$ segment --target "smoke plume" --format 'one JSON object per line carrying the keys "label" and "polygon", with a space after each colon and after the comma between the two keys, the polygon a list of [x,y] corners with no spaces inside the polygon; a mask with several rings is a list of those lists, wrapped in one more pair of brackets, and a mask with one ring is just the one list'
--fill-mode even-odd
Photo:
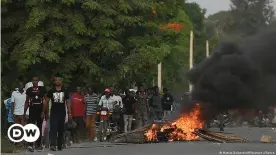
{"label": "smoke plume", "polygon": [[189,71],[188,76],[194,87],[192,93],[192,100],[198,101],[206,105],[211,105],[212,108],[220,111],[229,109],[240,108],[261,108],[276,104],[276,29],[274,28],[262,30],[262,31],[254,36],[247,38],[246,37],[242,43],[227,42],[223,43],[214,51],[212,55],[201,63],[197,65],[191,70]]}

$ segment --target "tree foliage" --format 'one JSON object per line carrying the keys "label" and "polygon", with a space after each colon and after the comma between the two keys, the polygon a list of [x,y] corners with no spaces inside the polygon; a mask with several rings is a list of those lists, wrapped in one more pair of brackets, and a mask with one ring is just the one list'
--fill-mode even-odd
{"label": "tree foliage", "polygon": [[260,28],[263,28],[269,25],[273,25],[274,13],[273,6],[273,2],[270,0],[248,0],[244,1],[236,0],[231,0],[230,6],[231,10],[227,11],[221,11],[209,16],[205,21],[205,26],[206,32],[211,39],[210,44],[211,48],[215,48],[218,44],[220,40],[231,40],[239,42],[242,41],[244,37],[252,35],[259,31]]}
{"label": "tree foliage", "polygon": [[239,33],[244,36],[252,35],[256,33],[259,29],[267,25],[271,22],[273,15],[274,15],[273,2],[272,0],[251,0],[243,1],[235,0],[231,0],[231,15],[228,19],[228,23],[227,32],[230,33]]}
{"label": "tree foliage", "polygon": [[[73,87],[80,84],[90,84],[108,86],[116,82],[125,81],[125,79],[132,81],[137,79],[136,75],[143,77],[153,76],[154,75],[145,73],[153,71],[152,67],[147,69],[143,65],[155,66],[174,51],[184,51],[186,48],[183,42],[183,33],[186,39],[185,32],[188,31],[192,28],[188,17],[183,12],[179,6],[183,6],[183,1],[177,0],[165,0],[161,1],[153,0],[119,0],[115,1],[111,0],[98,0],[94,1],[84,0],[61,0],[57,1],[49,0],[6,0],[2,2],[2,38],[1,42],[2,56],[2,87],[7,91],[13,88],[17,79],[29,79],[34,73],[40,75],[43,81],[47,84],[51,84],[50,78],[57,72],[63,73],[65,78],[65,85]],[[172,20],[177,20],[179,15],[184,16],[183,22],[188,23],[184,32],[175,32],[171,30],[160,30],[160,26],[167,23]],[[152,13],[152,10],[157,10],[157,14]]]}
{"label": "tree foliage", "polygon": [[206,52],[205,43],[208,38],[205,31],[205,26],[204,22],[205,20],[205,16],[206,10],[200,7],[199,4],[195,3],[187,3],[189,2],[185,3],[183,8],[189,17],[193,24],[194,28],[194,58],[195,63],[199,63],[200,62],[204,59],[206,58]]}

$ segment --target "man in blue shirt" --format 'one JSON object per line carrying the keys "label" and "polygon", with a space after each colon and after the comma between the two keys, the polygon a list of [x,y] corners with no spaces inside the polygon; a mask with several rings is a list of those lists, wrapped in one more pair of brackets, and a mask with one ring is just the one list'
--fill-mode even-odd
{"label": "man in blue shirt", "polygon": [[8,119],[8,127],[10,127],[14,122],[13,117],[13,113],[12,115],[11,109],[12,103],[10,98],[9,98],[5,100],[4,103],[6,107],[6,109],[8,112],[7,121]]}

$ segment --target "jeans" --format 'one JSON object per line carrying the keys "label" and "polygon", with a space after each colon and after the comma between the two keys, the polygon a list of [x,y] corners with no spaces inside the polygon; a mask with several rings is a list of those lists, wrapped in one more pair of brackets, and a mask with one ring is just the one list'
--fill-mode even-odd
{"label": "jeans", "polygon": [[158,109],[152,109],[152,120],[154,123],[154,120],[161,120],[162,118],[163,113],[162,110]]}
{"label": "jeans", "polygon": [[50,119],[48,119],[46,123],[46,127],[44,132],[44,136],[42,142],[46,147],[48,147],[50,143],[49,139],[50,133]]}
{"label": "jeans", "polygon": [[138,125],[137,126],[138,128],[143,126],[146,125],[146,124],[148,120],[148,116],[149,118],[148,113],[147,111],[139,111],[137,115],[137,121]]}
{"label": "jeans", "polygon": [[124,115],[124,132],[132,131],[131,130],[132,122],[133,118],[133,115]]}
{"label": "jeans", "polygon": [[[42,126],[43,120],[41,117],[42,110],[42,106],[40,107],[30,107],[30,110],[28,123],[35,124],[37,124],[35,125],[39,128],[40,132],[39,138],[36,140],[35,145],[36,147],[40,147],[41,145],[42,130]],[[29,143],[29,146],[33,146],[33,143]]]}
{"label": "jeans", "polygon": [[82,138],[84,138],[85,132],[85,128],[84,117],[82,116],[75,116],[77,117],[73,117],[73,121],[77,124],[76,129],[75,127],[72,131],[72,137],[74,141],[78,141],[80,134],[82,134]]}
{"label": "jeans", "polygon": [[163,113],[163,118],[167,119],[168,116],[172,114],[172,111],[170,110],[164,110]]}
{"label": "jeans", "polygon": [[50,145],[56,147],[54,146],[58,146],[58,148],[62,148],[64,137],[63,139],[64,130],[65,116],[52,116],[51,114],[50,121]]}

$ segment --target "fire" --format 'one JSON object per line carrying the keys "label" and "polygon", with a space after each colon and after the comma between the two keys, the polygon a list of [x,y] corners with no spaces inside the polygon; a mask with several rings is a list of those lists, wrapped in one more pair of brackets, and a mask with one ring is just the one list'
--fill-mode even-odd
{"label": "fire", "polygon": [[195,129],[202,128],[204,124],[204,123],[200,118],[200,108],[199,104],[196,104],[196,105],[192,111],[180,117],[180,118],[169,124],[163,125],[153,124],[151,128],[147,130],[144,134],[148,142],[149,141],[158,141],[158,133],[162,133],[167,137],[169,141],[191,140],[198,140],[199,138],[198,136],[193,133]]}

